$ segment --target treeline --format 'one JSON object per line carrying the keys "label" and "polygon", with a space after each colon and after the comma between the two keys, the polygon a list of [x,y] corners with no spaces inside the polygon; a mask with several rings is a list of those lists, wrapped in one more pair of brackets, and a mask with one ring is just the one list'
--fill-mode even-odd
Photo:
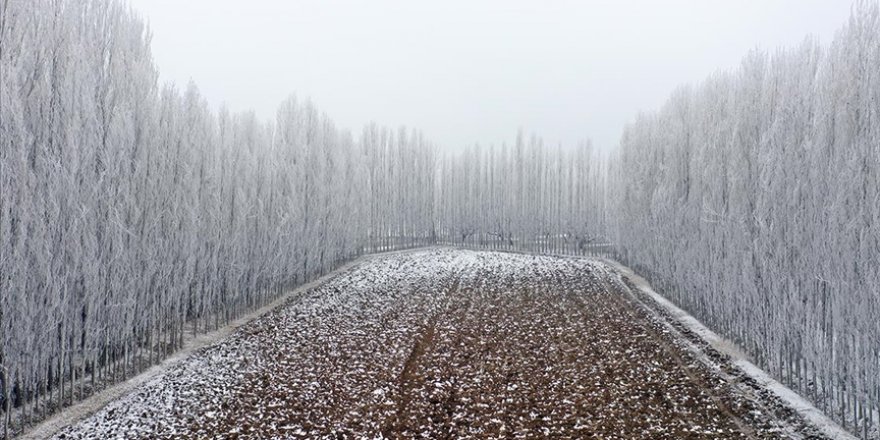
{"label": "treeline", "polygon": [[769,53],[755,51],[745,58],[738,69],[715,75],[699,85],[678,90],[659,112],[642,115],[626,129],[614,161],[610,188],[619,246],[625,251],[627,261],[652,274],[666,295],[716,330],[740,343],[762,367],[807,397],[844,426],[866,438],[875,434],[880,400],[880,146],[880,17],[877,2],[860,2],[848,23],[826,47],[810,39],[797,47]]}
{"label": "treeline", "polygon": [[185,335],[215,328],[276,298],[280,293],[366,251],[420,245],[430,238],[433,197],[433,150],[418,132],[368,127],[360,144],[307,101],[284,100],[273,122],[260,121],[251,113],[212,112],[193,84],[184,91],[159,84],[150,51],[150,36],[141,19],[118,0],[0,0],[0,400],[6,436],[15,413],[17,427],[149,366],[181,346]]}
{"label": "treeline", "polygon": [[468,148],[463,154],[447,156],[440,160],[436,196],[436,228],[439,243],[508,250],[585,255],[609,251],[609,243],[604,234],[606,227],[606,187],[607,169],[587,141],[572,149],[547,148],[539,138],[532,136],[527,142],[520,132],[513,147]]}
{"label": "treeline", "polygon": [[434,217],[435,213],[434,200],[436,151],[420,132],[410,132],[405,129],[394,131],[371,124],[364,129],[360,140],[369,174],[359,181],[368,188],[369,217],[352,219],[358,221],[367,221],[369,225],[366,252],[379,252],[435,243]]}

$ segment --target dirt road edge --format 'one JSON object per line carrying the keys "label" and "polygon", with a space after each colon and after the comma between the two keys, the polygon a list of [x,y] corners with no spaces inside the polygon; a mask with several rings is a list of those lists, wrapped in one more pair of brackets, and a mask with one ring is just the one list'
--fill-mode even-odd
{"label": "dirt road edge", "polygon": [[652,289],[649,282],[628,267],[616,261],[605,258],[597,259],[614,269],[624,276],[644,294],[650,298],[671,317],[701,338],[713,348],[731,357],[733,365],[738,368],[747,376],[774,395],[802,417],[816,429],[829,438],[839,440],[858,440],[855,436],[844,429],[804,398],[797,393],[771,377],[763,370],[745,358],[740,351],[733,346],[728,341],[705,326],[695,318]]}

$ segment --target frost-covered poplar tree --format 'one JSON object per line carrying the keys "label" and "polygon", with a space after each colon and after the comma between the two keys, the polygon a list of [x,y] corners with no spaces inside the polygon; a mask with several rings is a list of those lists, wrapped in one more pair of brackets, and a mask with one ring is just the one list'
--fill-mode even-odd
{"label": "frost-covered poplar tree", "polygon": [[606,183],[607,174],[604,159],[594,156],[590,143],[583,143],[572,149],[546,147],[535,135],[526,143],[521,132],[513,147],[468,148],[461,155],[447,155],[439,165],[436,201],[437,222],[442,242],[469,246],[554,253],[582,254],[608,251],[605,223]]}
{"label": "frost-covered poplar tree", "polygon": [[760,365],[813,401],[844,426],[866,438],[877,420],[872,418],[880,406],[880,328],[875,321],[880,314],[878,212],[880,115],[877,108],[880,90],[880,17],[877,2],[858,2],[848,23],[826,47],[809,38],[795,48],[750,53],[736,70],[716,74],[698,86],[679,89],[658,112],[641,116],[628,126],[614,158],[610,185],[616,239],[628,262],[653,275],[656,283],[670,287],[665,293],[713,328],[741,344]]}

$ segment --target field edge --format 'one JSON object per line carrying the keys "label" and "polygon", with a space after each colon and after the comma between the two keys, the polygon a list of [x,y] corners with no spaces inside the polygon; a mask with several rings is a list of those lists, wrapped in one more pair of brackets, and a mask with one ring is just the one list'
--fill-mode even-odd
{"label": "field edge", "polygon": [[[748,359],[736,345],[714,332],[697,319],[655,291],[646,279],[627,266],[613,259],[604,257],[595,259],[613,269],[621,279],[622,284],[634,286],[641,295],[631,292],[633,299],[668,325],[678,338],[689,339],[674,327],[676,323],[703,341],[703,348],[688,343],[689,349],[699,351],[698,356],[704,363],[709,362],[712,368],[718,367],[706,354],[704,348],[709,348],[718,352],[729,358],[730,365],[737,369],[742,375],[750,379],[752,383],[771,394],[771,398],[797,414],[805,424],[827,438],[835,440],[859,440],[856,436],[844,429],[806,399],[799,394],[778,381]],[[653,304],[645,304],[644,298],[649,299]]]}

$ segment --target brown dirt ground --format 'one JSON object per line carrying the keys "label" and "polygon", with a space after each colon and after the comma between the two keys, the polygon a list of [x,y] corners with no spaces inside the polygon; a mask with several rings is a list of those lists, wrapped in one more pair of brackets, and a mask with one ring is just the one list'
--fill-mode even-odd
{"label": "brown dirt ground", "polygon": [[358,285],[359,293],[339,301],[314,302],[309,308],[288,306],[242,330],[221,357],[237,353],[228,368],[239,371],[218,390],[196,391],[195,402],[159,426],[145,414],[146,438],[478,438],[675,439],[782,438],[774,423],[755,421],[756,404],[740,396],[683,348],[653,314],[638,305],[600,264],[583,261],[483,253],[456,263],[454,255],[436,268],[404,258],[378,271],[363,267],[347,275],[347,280],[327,284],[314,295],[334,295]]}

